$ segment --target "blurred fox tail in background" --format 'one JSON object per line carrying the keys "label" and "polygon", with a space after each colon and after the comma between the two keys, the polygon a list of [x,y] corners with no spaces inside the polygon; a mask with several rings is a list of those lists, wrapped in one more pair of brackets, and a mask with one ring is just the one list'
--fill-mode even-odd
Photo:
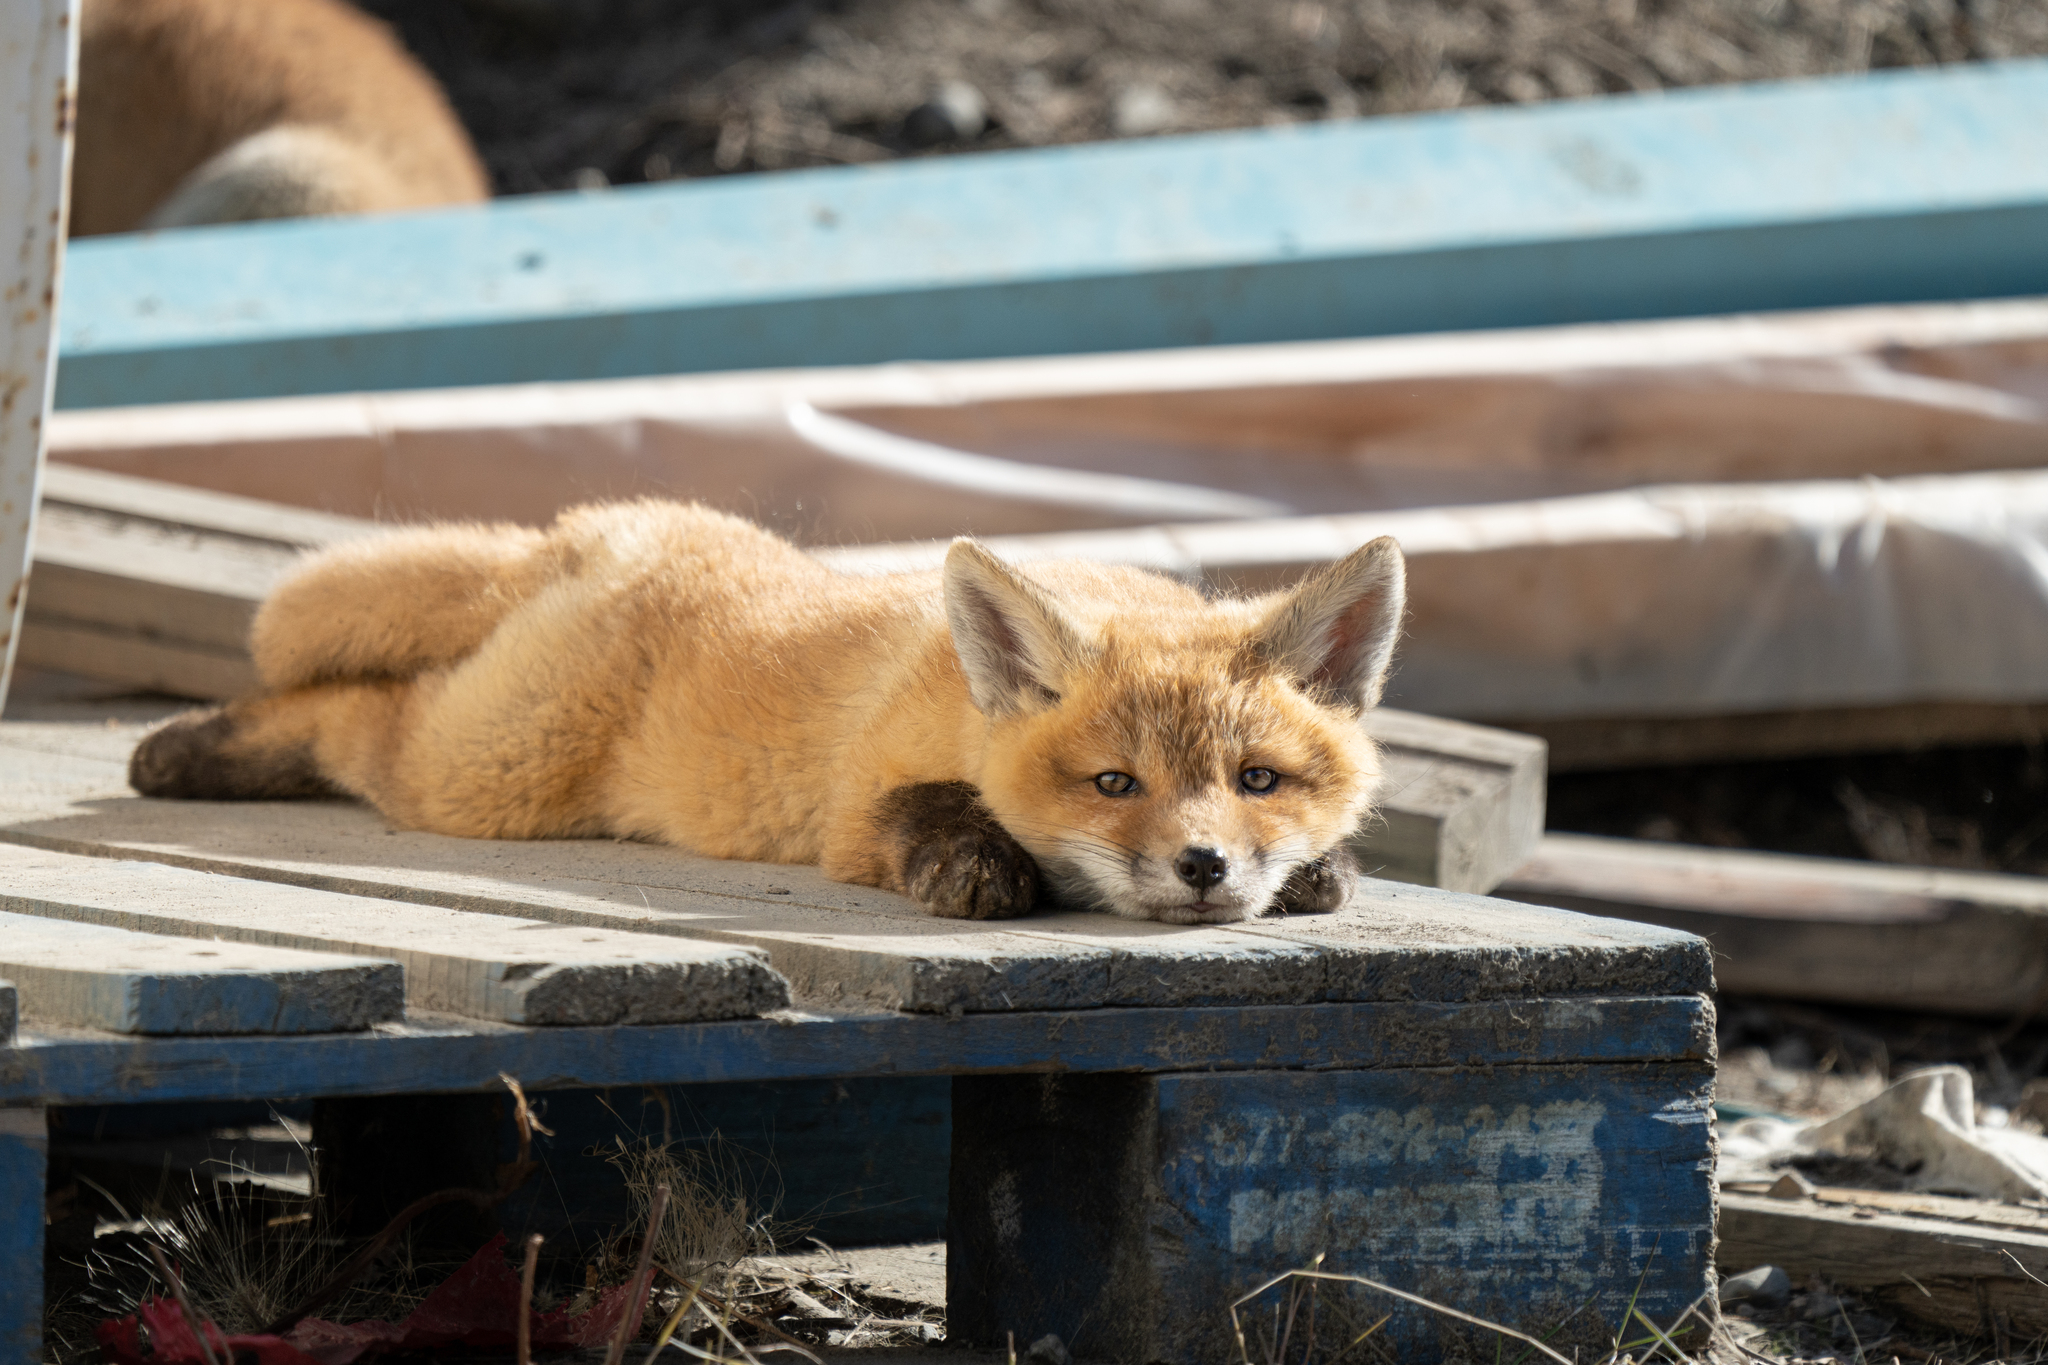
{"label": "blurred fox tail in background", "polygon": [[480,201],[488,196],[488,180],[472,144],[435,81],[380,23],[340,0],[84,0],[71,222],[73,236],[300,216],[386,211]]}

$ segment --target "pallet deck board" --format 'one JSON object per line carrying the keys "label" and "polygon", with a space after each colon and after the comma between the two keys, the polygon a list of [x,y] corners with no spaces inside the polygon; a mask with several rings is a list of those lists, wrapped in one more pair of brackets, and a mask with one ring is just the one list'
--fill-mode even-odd
{"label": "pallet deck board", "polygon": [[391,959],[405,968],[405,998],[411,1005],[515,1023],[573,1024],[687,1021],[751,1016],[787,1004],[787,987],[753,951],[631,933],[426,907],[203,873],[142,861],[87,858],[18,846],[0,847],[0,911],[120,930]]}
{"label": "pallet deck board", "polygon": [[[360,1030],[403,1017],[404,972],[396,963],[370,958],[149,933],[89,923],[59,921],[0,909],[0,972],[11,978],[30,1018],[130,1034],[310,1033]],[[0,854],[0,880],[16,871]],[[0,907],[15,904],[13,895],[0,892]]]}
{"label": "pallet deck board", "polygon": [[989,923],[936,920],[898,894],[831,881],[814,867],[711,860],[656,846],[604,841],[470,841],[389,829],[367,808],[335,803],[202,803],[125,798],[0,826],[0,840],[66,852],[152,862],[404,903],[757,947],[803,999],[940,1013],[1281,1000],[1465,999],[1558,992],[1691,993],[1711,988],[1705,943],[1682,933],[1422,887],[1361,879],[1352,903],[1339,913],[1280,917],[1194,930],[1091,913],[1059,912]]}

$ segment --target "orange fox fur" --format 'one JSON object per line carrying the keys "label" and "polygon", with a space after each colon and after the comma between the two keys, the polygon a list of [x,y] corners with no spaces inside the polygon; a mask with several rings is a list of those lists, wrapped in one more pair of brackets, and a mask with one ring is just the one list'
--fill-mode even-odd
{"label": "orange fox fur", "polygon": [[353,793],[398,825],[474,838],[621,836],[660,840],[715,857],[817,863],[833,878],[905,891],[936,914],[981,918],[1025,913],[1047,895],[1128,915],[1189,924],[1337,904],[1351,881],[1337,850],[1368,810],[1380,765],[1359,718],[1377,700],[1402,615],[1403,563],[1391,540],[1378,540],[1281,595],[1215,601],[1156,573],[1081,562],[1008,567],[971,540],[954,543],[942,571],[879,577],[843,576],[763,529],[699,506],[650,501],[574,508],[545,532],[508,526],[427,526],[320,552],[279,586],[257,615],[251,640],[264,694],[173,722],[138,748],[130,776],[144,794],[215,799]]}
{"label": "orange fox fur", "polygon": [[80,85],[73,173],[71,232],[79,236],[136,229],[319,214],[384,211],[482,200],[489,186],[472,145],[436,83],[379,23],[341,0],[83,0],[80,35]]}

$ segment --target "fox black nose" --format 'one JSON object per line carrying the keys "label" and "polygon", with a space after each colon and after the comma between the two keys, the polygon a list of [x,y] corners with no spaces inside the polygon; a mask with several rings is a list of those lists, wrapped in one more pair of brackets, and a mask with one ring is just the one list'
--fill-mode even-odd
{"label": "fox black nose", "polygon": [[1201,847],[1191,847],[1184,850],[1175,863],[1175,870],[1181,881],[1198,892],[1204,892],[1225,880],[1229,869],[1228,859],[1216,849]]}

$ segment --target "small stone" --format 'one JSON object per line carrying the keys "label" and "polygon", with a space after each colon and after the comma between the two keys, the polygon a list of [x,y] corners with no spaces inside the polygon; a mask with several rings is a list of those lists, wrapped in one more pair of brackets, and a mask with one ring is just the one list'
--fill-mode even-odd
{"label": "small stone", "polygon": [[1060,1337],[1055,1334],[1047,1334],[1031,1344],[1023,1359],[1026,1365],[1071,1365],[1071,1355]]}
{"label": "small stone", "polygon": [[971,140],[981,134],[987,126],[987,107],[985,98],[977,88],[963,81],[947,81],[923,104],[912,110],[903,121],[904,138],[915,146],[924,147]]}
{"label": "small stone", "polygon": [[1747,1304],[1763,1308],[1770,1308],[1782,1305],[1789,1299],[1792,1287],[1789,1275],[1781,1268],[1771,1265],[1761,1265],[1741,1274],[1724,1278],[1720,1283],[1719,1296],[1722,1305]]}
{"label": "small stone", "polygon": [[610,188],[610,180],[602,169],[592,166],[585,166],[574,172],[571,178],[572,187],[577,191],[586,192],[602,191]]}
{"label": "small stone", "polygon": [[1813,1199],[1818,1187],[1796,1170],[1787,1170],[1766,1192],[1767,1196],[1774,1199],[1793,1201]]}
{"label": "small stone", "polygon": [[1140,84],[1127,87],[1117,94],[1111,112],[1111,123],[1116,136],[1133,137],[1160,132],[1176,123],[1176,109],[1170,96],[1156,85]]}

